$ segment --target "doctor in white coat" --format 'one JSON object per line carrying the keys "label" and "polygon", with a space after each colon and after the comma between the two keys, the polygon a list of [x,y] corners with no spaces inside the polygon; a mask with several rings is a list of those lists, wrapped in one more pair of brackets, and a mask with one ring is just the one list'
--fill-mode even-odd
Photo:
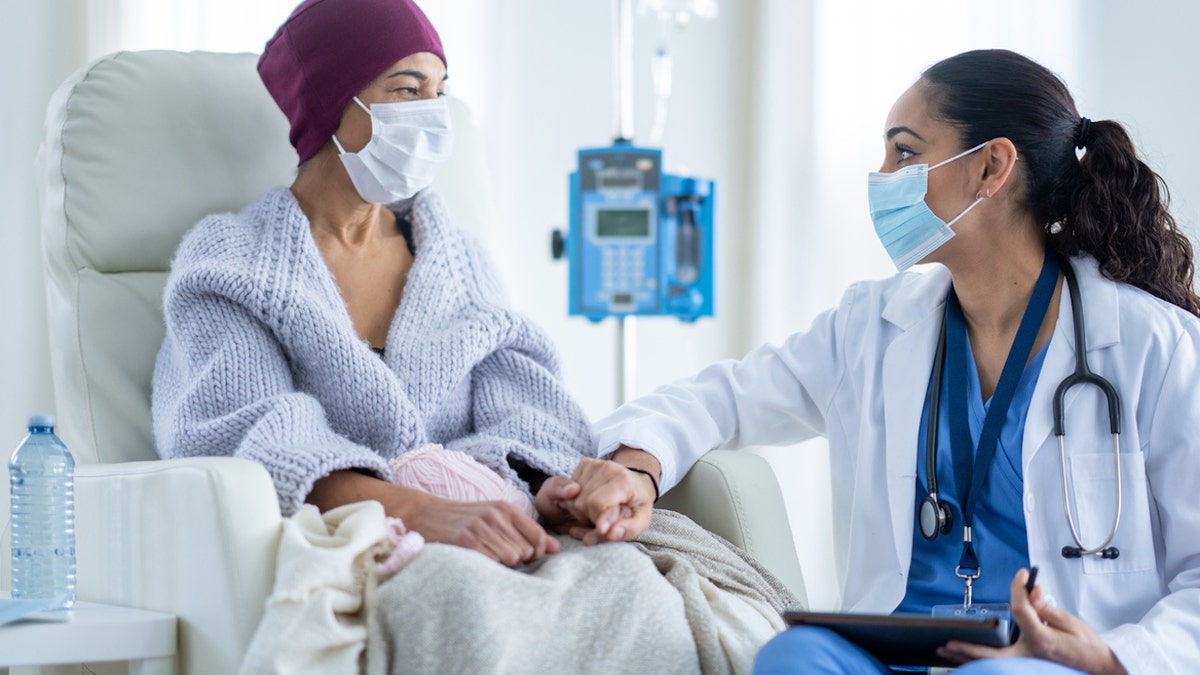
{"label": "doctor in white coat", "polygon": [[[816,436],[828,437],[831,455],[835,547],[845,611],[930,611],[936,602],[961,603],[966,584],[955,568],[965,560],[963,503],[973,503],[974,602],[1009,603],[1022,636],[1007,649],[951,642],[939,654],[973,673],[1180,673],[1200,670],[1200,301],[1193,289],[1192,247],[1170,217],[1161,179],[1140,160],[1121,124],[1081,118],[1064,84],[1049,70],[1013,52],[995,50],[963,53],[932,66],[895,104],[886,122],[884,164],[868,189],[876,231],[902,272],[887,280],[854,284],[837,306],[780,346],[764,345],[740,360],[723,362],[623,406],[597,424],[599,450],[636,471],[589,459],[575,473],[584,490],[571,506],[594,529],[574,532],[588,543],[635,537],[648,523],[655,493],[647,485],[669,490],[702,454],[713,448],[795,443]],[[758,672],[891,672],[861,649],[819,629],[791,629],[770,642],[758,656]],[[1064,463],[1052,419],[1056,388],[1077,369],[1076,319],[1080,319],[1089,369],[1112,383],[1119,398],[1119,475],[1105,393],[1095,384],[1076,384],[1063,393]],[[920,531],[918,510],[931,491],[927,465],[931,445],[949,522],[930,539]],[[988,410],[999,407],[997,432],[991,461],[980,461]],[[940,401],[930,402],[939,342],[946,346]],[[1024,591],[1029,564],[1040,566],[1040,581],[1031,594]],[[1064,273],[1073,271],[1081,304],[1076,308]],[[1105,542],[1120,508],[1115,537]],[[938,264],[906,272],[913,262]]]}

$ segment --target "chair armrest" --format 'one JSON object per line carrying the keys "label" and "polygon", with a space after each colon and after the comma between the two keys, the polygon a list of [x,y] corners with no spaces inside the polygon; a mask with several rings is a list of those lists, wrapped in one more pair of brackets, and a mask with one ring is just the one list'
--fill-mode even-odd
{"label": "chair armrest", "polygon": [[713,450],[704,455],[678,484],[661,498],[657,506],[685,514],[706,529],[724,538],[748,553],[774,574],[807,606],[807,599],[803,576],[797,556],[782,494],[775,474],[765,458],[748,452]]}
{"label": "chair armrest", "polygon": [[228,458],[198,458],[78,466],[76,470],[76,549],[79,599],[172,613],[179,618],[179,673],[236,673],[261,616],[272,586],[281,519],[273,484],[264,468],[250,461]]}

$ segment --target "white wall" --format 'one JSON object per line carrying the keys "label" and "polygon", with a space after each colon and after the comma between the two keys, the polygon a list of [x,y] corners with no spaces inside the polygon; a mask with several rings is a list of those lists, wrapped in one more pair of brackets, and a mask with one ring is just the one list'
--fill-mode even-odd
{"label": "white wall", "polygon": [[40,276],[40,240],[33,165],[43,128],[43,111],[53,89],[83,61],[82,18],[83,0],[52,0],[45,2],[0,2],[0,63],[4,63],[2,87],[4,104],[0,105],[0,204],[4,204],[4,226],[0,228],[0,313],[5,327],[0,332],[0,449],[14,447],[23,435],[26,414],[53,411],[46,339],[43,285]]}
{"label": "white wall", "polygon": [[24,436],[26,415],[54,411],[49,369],[44,292],[40,274],[40,241],[33,169],[34,158],[42,135],[43,111],[53,89],[83,61],[83,0],[46,0],[39,2],[0,0],[0,63],[4,64],[0,78],[0,199],[4,212],[0,228],[0,319],[4,327],[0,332],[0,457],[5,460],[0,490],[0,590],[9,588],[8,514],[9,510],[7,458]]}
{"label": "white wall", "polygon": [[1195,34],[1200,23],[1200,3],[1189,0],[1161,0],[1150,3],[1133,3],[1120,0],[1088,0],[1086,11],[1081,12],[1078,34],[1080,78],[1071,84],[1081,114],[1093,119],[1113,119],[1125,123],[1148,164],[1163,177],[1172,194],[1172,212],[1195,246],[1200,242],[1200,69],[1200,43]]}
{"label": "white wall", "polygon": [[[589,413],[598,418],[614,405],[614,325],[567,316],[566,263],[549,258],[550,230],[567,227],[567,175],[574,169],[577,148],[608,144],[614,135],[610,65],[611,2],[561,2],[523,0],[485,4],[483,22],[489,29],[481,41],[454,52],[455,35],[480,19],[438,10],[459,6],[453,1],[427,3],[431,17],[446,37],[451,91],[471,102],[488,138],[497,216],[490,241],[515,304],[553,334],[563,354],[567,380]],[[735,224],[746,206],[745,154],[733,129],[745,128],[748,87],[747,4],[725,3],[720,20],[695,22],[673,40],[676,63],[672,112],[665,138],[667,168],[681,166],[719,181],[718,220]],[[721,230],[718,316],[687,327],[672,319],[638,320],[637,390],[643,393],[660,383],[683,376],[716,359],[741,355],[741,313],[736,291],[741,243],[734,228]],[[638,137],[647,134],[652,115],[648,66],[654,27],[649,18],[636,20],[635,54]],[[461,83],[460,71],[471,79]]]}

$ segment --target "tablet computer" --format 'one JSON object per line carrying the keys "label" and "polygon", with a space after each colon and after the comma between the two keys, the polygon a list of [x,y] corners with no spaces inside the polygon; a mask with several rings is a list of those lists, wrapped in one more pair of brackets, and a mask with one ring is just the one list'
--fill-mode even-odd
{"label": "tablet computer", "polygon": [[936,649],[950,641],[955,640],[997,647],[1008,646],[1011,640],[1008,622],[994,615],[985,617],[969,616],[936,617],[927,615],[898,613],[889,615],[813,612],[798,610],[786,610],[782,616],[789,626],[815,626],[829,629],[859,646],[886,665],[904,666],[948,666],[953,664],[937,656]]}

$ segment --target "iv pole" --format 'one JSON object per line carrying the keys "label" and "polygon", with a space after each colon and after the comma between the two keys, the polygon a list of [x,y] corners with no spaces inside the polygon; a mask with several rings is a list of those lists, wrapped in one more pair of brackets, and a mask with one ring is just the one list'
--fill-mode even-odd
{"label": "iv pole", "polygon": [[[632,141],[634,130],[633,84],[633,31],[632,0],[614,0],[613,45],[614,105],[614,115],[617,125],[616,139],[620,141]],[[632,398],[636,377],[636,317],[622,315],[616,317],[616,358],[615,389],[616,405],[620,406]]]}

